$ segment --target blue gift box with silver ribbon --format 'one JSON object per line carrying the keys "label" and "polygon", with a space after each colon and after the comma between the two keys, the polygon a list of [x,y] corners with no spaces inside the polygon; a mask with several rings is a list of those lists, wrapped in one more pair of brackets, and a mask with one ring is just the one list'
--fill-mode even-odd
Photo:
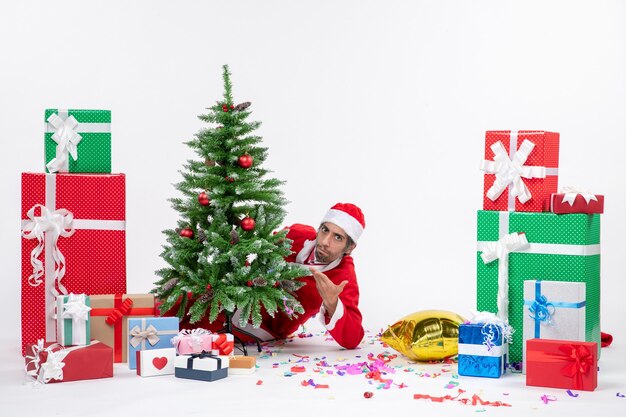
{"label": "blue gift box with silver ribbon", "polygon": [[525,369],[526,357],[526,341],[533,338],[580,341],[585,341],[586,317],[586,284],[582,282],[571,282],[532,280],[525,280],[524,285],[523,347],[523,369]]}
{"label": "blue gift box with silver ribbon", "polygon": [[458,375],[494,378],[498,378],[505,373],[508,353],[508,346],[501,326],[494,323],[469,323],[459,325],[458,364]]}

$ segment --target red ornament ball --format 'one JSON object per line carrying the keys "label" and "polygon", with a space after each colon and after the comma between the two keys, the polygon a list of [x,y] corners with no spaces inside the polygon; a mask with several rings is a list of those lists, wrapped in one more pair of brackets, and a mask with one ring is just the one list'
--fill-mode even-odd
{"label": "red ornament ball", "polygon": [[231,110],[235,108],[235,106],[231,104],[230,107]]}
{"label": "red ornament ball", "polygon": [[252,287],[253,286],[253,282],[250,280],[248,280],[246,284],[248,287]]}
{"label": "red ornament ball", "polygon": [[207,291],[212,289],[212,288],[211,284],[207,284],[206,287],[206,289]]}
{"label": "red ornament ball", "polygon": [[228,106],[225,104],[223,104],[222,109],[224,112],[228,112]]}
{"label": "red ornament ball", "polygon": [[370,399],[368,398],[372,398],[374,394],[371,392],[368,391],[363,394],[365,398]]}
{"label": "red ornament ball", "polygon": [[227,176],[225,178],[226,181],[231,183],[234,182],[234,178]]}
{"label": "red ornament ball", "polygon": [[179,233],[181,237],[192,239],[194,235],[194,232],[188,227],[186,227]]}
{"label": "red ornament ball", "polygon": [[239,166],[246,169],[251,167],[253,164],[253,158],[251,155],[245,154],[241,156],[240,156],[238,160],[238,162]]}
{"label": "red ornament ball", "polygon": [[201,192],[198,196],[198,200],[201,205],[206,206],[210,205],[210,200],[206,192]]}
{"label": "red ornament ball", "polygon": [[241,228],[246,231],[250,231],[254,229],[255,227],[255,221],[253,218],[246,216],[245,218],[241,220]]}
{"label": "red ornament ball", "polygon": [[277,280],[273,285],[274,288],[278,288],[280,285],[280,284]]}

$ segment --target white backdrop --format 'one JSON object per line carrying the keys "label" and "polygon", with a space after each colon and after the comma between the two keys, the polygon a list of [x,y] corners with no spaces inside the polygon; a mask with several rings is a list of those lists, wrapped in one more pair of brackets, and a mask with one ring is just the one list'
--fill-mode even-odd
{"label": "white backdrop", "polygon": [[4,287],[0,313],[3,338],[14,340],[17,353],[20,328],[20,172],[44,170],[42,121],[45,107],[112,109],[113,115],[113,171],[127,173],[127,224],[128,292],[149,292],[161,262],[162,230],[174,226],[177,218],[166,199],[173,196],[181,165],[194,154],[183,143],[203,126],[196,116],[222,96],[221,65],[230,64],[236,102],[252,101],[253,119],[264,123],[259,132],[270,152],[266,166],[287,183],[283,190],[290,202],[286,222],[318,223],[326,209],[335,202],[348,201],[363,207],[367,228],[354,254],[361,287],[361,303],[367,328],[378,329],[413,311],[437,307],[467,315],[475,306],[476,211],[482,207],[482,175],[477,166],[482,156],[485,129],[543,129],[561,132],[560,185],[580,185],[607,196],[602,222],[602,329],[624,336],[622,289],[626,202],[623,167],[626,132],[626,3],[619,1],[304,1],[8,1],[0,17],[0,124],[3,136],[3,174],[0,178],[0,242]]}

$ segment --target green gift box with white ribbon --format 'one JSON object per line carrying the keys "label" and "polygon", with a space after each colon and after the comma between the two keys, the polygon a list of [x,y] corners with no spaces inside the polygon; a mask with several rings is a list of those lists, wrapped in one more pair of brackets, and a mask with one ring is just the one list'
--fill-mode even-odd
{"label": "green gift box with white ribbon", "polygon": [[543,280],[569,282],[584,282],[586,286],[585,339],[589,342],[597,342],[600,348],[600,214],[574,214],[561,215],[548,213],[489,211],[479,210],[477,233],[478,240],[477,265],[477,310],[497,313],[500,318],[508,322],[518,334],[513,334],[513,342],[510,346],[510,362],[522,362],[522,337],[524,306],[524,280]]}
{"label": "green gift box with white ribbon", "polygon": [[51,109],[45,109],[45,126],[44,132],[46,172],[53,173],[61,172],[84,173],[111,173],[111,110]]}
{"label": "green gift box with white ribbon", "polygon": [[57,297],[56,302],[57,326],[57,342],[63,346],[78,345],[89,345],[91,341],[90,332],[90,298],[84,294],[75,294],[71,293],[68,295],[61,295]]}

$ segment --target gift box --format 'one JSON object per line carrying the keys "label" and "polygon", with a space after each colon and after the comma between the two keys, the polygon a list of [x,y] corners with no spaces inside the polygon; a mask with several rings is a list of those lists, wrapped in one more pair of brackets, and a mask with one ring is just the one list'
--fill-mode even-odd
{"label": "gift box", "polygon": [[67,348],[55,343],[45,343],[41,338],[37,343],[27,346],[26,363],[26,373],[36,379],[38,383],[63,382],[92,379],[108,378],[113,376],[112,348],[96,340],[91,341],[90,345],[76,346]]}
{"label": "gift box", "polygon": [[229,356],[229,360],[228,375],[248,375],[254,373],[256,369],[256,358],[252,356],[232,355],[234,356]]}
{"label": "gift box", "polygon": [[90,333],[90,298],[84,294],[69,294],[69,295],[57,297],[56,309],[57,315],[57,342],[62,345],[89,345],[91,340]]}
{"label": "gift box", "polygon": [[[477,291],[477,310],[495,312],[499,311],[508,316],[508,322],[516,331],[521,332],[523,328],[524,303],[523,284],[525,280],[538,280],[582,282],[586,283],[585,341],[600,343],[600,215],[573,214],[565,216],[549,213],[499,212],[480,210],[478,214]],[[522,337],[516,334],[509,348],[510,362],[522,362]],[[523,237],[527,244],[516,248],[511,235]]]}
{"label": "gift box", "polygon": [[111,173],[111,112],[107,110],[47,109],[45,113],[45,131],[44,135],[46,171],[52,173],[61,172],[84,173]]}
{"label": "gift box", "polygon": [[176,348],[176,352],[181,355],[187,355],[197,353],[212,351],[214,334],[205,329],[198,328],[193,330],[185,329],[181,331],[173,338],[171,340],[172,345]]}
{"label": "gift box", "polygon": [[26,344],[31,344],[42,338],[48,341],[56,341],[56,320],[53,313],[57,295],[73,293],[95,294],[126,293],[125,196],[125,176],[121,174],[107,175],[22,173],[22,205],[21,209],[22,229],[22,353]]}
{"label": "gift box", "polygon": [[459,325],[458,366],[458,374],[465,376],[474,376],[481,377],[498,378],[504,374],[506,369],[508,348],[508,344],[504,342],[503,331],[499,325],[491,323],[467,323]]}
{"label": "gift box", "polygon": [[551,194],[558,191],[559,134],[553,132],[525,130],[527,131],[487,131],[485,138],[485,158],[481,164],[481,169],[485,172],[484,181],[483,210],[505,211],[540,212],[549,211]]}
{"label": "gift box", "polygon": [[213,337],[212,349],[217,351],[217,355],[232,355],[234,352],[234,338],[232,334],[228,333],[222,333],[220,334],[214,334]]}
{"label": "gift box", "polygon": [[128,361],[128,318],[154,317],[155,305],[154,295],[150,294],[109,294],[101,295],[91,296],[91,336],[113,347],[114,360],[116,363]]}
{"label": "gift box", "polygon": [[604,196],[583,191],[573,189],[568,191],[562,190],[562,193],[556,193],[551,195],[551,212],[558,214],[570,214],[574,213],[597,214],[603,213],[604,207]]}
{"label": "gift box", "polygon": [[171,346],[171,338],[179,333],[179,317],[153,317],[151,318],[129,318],[127,335],[128,339],[128,363],[130,369],[136,369],[136,351],[167,348]]}
{"label": "gift box", "polygon": [[175,360],[175,376],[179,378],[209,381],[214,381],[225,378],[228,374],[229,362],[229,356],[219,356],[205,353],[177,356]]}
{"label": "gift box", "polygon": [[586,284],[578,282],[568,282],[529,280],[524,282],[524,304],[523,327],[523,369],[525,373],[526,355],[526,340],[534,338],[562,340],[585,341]]}
{"label": "gift box", "polygon": [[548,339],[531,339],[526,342],[527,356],[526,385],[576,390],[593,391],[597,386],[597,356],[598,348],[596,342],[578,342]]}
{"label": "gift box", "polygon": [[136,356],[136,367],[137,375],[145,377],[153,376],[170,375],[174,374],[176,353],[176,348],[161,348],[163,349],[143,350],[138,350],[135,352]]}

